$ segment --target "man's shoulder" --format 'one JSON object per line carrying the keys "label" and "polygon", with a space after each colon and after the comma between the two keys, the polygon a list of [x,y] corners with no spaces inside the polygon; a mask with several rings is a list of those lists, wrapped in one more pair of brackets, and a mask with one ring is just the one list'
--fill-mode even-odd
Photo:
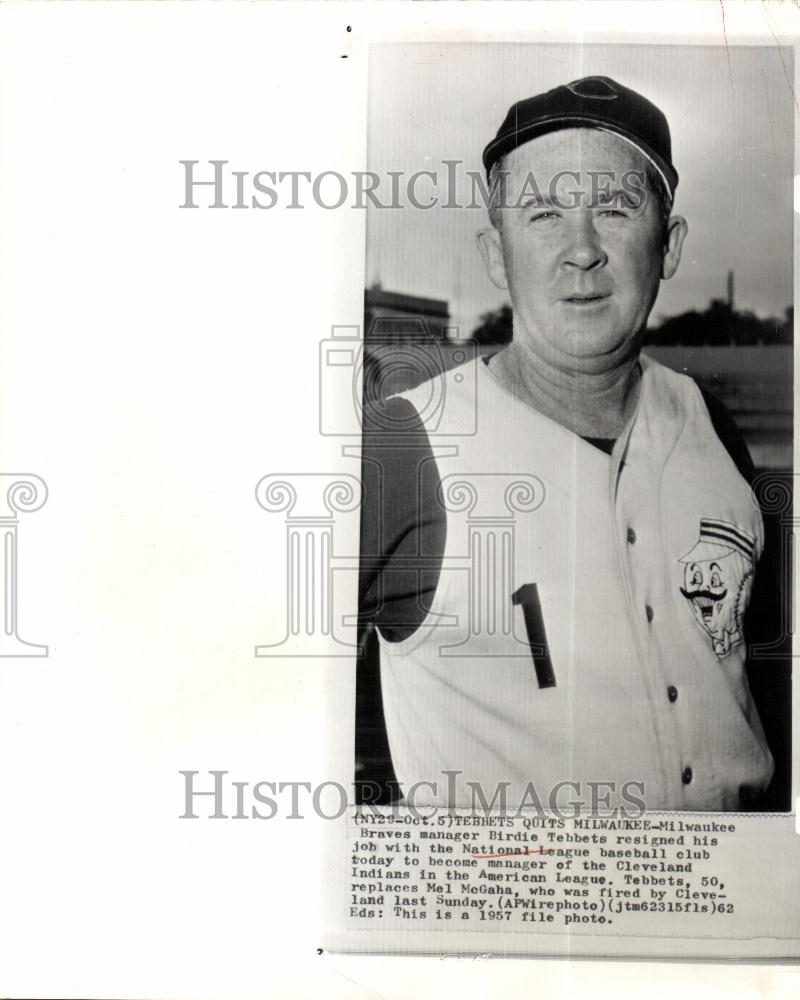
{"label": "man's shoulder", "polygon": [[742,476],[748,483],[752,483],[755,473],[755,468],[748,448],[741,433],[738,428],[733,417],[725,404],[709,391],[699,386],[698,387],[706,407],[713,429]]}
{"label": "man's shoulder", "polygon": [[687,374],[678,371],[644,352],[640,356],[641,363],[651,379],[656,379],[662,384],[674,391],[691,391],[699,387],[693,378]]}
{"label": "man's shoulder", "polygon": [[428,396],[434,390],[454,391],[456,387],[461,387],[462,391],[467,391],[474,386],[484,360],[483,356],[479,355],[471,359],[457,363],[434,373],[428,378],[409,389],[389,398],[410,398],[421,395]]}
{"label": "man's shoulder", "polygon": [[690,376],[675,370],[643,354],[648,368],[655,377],[670,390],[681,394],[689,392],[702,403],[710,421],[713,431],[722,444],[741,475],[748,483],[752,481],[754,474],[754,466],[747,446],[727,406],[711,392]]}
{"label": "man's shoulder", "polygon": [[417,410],[405,394],[382,398],[375,398],[364,401],[362,409],[362,429],[365,437],[402,436],[424,433],[424,429],[420,421]]}
{"label": "man's shoulder", "polygon": [[428,430],[437,434],[462,436],[474,431],[479,395],[479,389],[484,365],[483,358],[479,356],[441,371],[413,387],[390,398],[406,401],[415,409],[422,423]]}

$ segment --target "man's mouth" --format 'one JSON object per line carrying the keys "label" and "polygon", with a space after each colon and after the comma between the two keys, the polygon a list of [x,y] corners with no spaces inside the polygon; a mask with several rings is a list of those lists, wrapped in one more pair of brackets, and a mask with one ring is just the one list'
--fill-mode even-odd
{"label": "man's mouth", "polygon": [[602,294],[597,293],[593,294],[580,294],[564,297],[563,301],[576,305],[591,305],[603,301],[609,297],[608,294]]}

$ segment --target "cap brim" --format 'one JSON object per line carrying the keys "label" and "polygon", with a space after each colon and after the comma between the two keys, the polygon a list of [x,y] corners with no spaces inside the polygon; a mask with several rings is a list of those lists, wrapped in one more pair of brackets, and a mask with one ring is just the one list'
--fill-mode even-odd
{"label": "cap brim", "polygon": [[554,115],[528,124],[506,134],[488,144],[483,153],[483,162],[488,176],[493,165],[502,157],[522,145],[545,134],[572,127],[588,127],[618,135],[642,153],[655,167],[665,182],[670,198],[674,198],[675,191],[678,181],[678,174],[674,167],[660,156],[648,145],[629,131],[604,118],[584,114],[578,115]]}

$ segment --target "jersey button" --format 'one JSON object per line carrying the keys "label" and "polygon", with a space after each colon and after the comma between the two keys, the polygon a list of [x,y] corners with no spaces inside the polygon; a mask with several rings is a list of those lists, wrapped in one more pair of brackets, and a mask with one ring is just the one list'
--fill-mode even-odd
{"label": "jersey button", "polygon": [[633,528],[629,527],[627,531],[627,540],[629,544],[633,545],[636,541],[636,533]]}
{"label": "jersey button", "polygon": [[654,613],[652,608],[649,604],[645,606],[645,611],[648,622],[652,622],[654,617]]}
{"label": "jersey button", "polygon": [[669,701],[673,703],[677,700],[678,696],[678,689],[674,686],[670,685],[667,689],[667,693]]}
{"label": "jersey button", "polygon": [[693,776],[693,772],[691,767],[688,766],[683,769],[682,774],[682,781],[684,785],[688,785],[691,783]]}

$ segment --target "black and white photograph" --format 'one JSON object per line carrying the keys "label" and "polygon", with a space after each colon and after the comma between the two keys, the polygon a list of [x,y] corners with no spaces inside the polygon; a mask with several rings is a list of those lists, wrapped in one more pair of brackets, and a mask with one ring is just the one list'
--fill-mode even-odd
{"label": "black and white photograph", "polygon": [[0,4],[0,526],[3,554],[0,648],[0,997],[144,1000],[438,1000],[449,997],[777,1000],[797,996],[800,979],[800,692],[796,678],[795,306],[798,253],[798,4],[773,0],[489,0],[479,3],[390,0],[114,1],[9,0]]}
{"label": "black and white photograph", "polygon": [[370,51],[368,165],[382,183],[368,208],[363,401],[364,444],[356,765],[363,801],[625,812],[781,812],[791,808],[791,566],[793,266],[794,52],[774,46],[447,44],[377,45]]}

